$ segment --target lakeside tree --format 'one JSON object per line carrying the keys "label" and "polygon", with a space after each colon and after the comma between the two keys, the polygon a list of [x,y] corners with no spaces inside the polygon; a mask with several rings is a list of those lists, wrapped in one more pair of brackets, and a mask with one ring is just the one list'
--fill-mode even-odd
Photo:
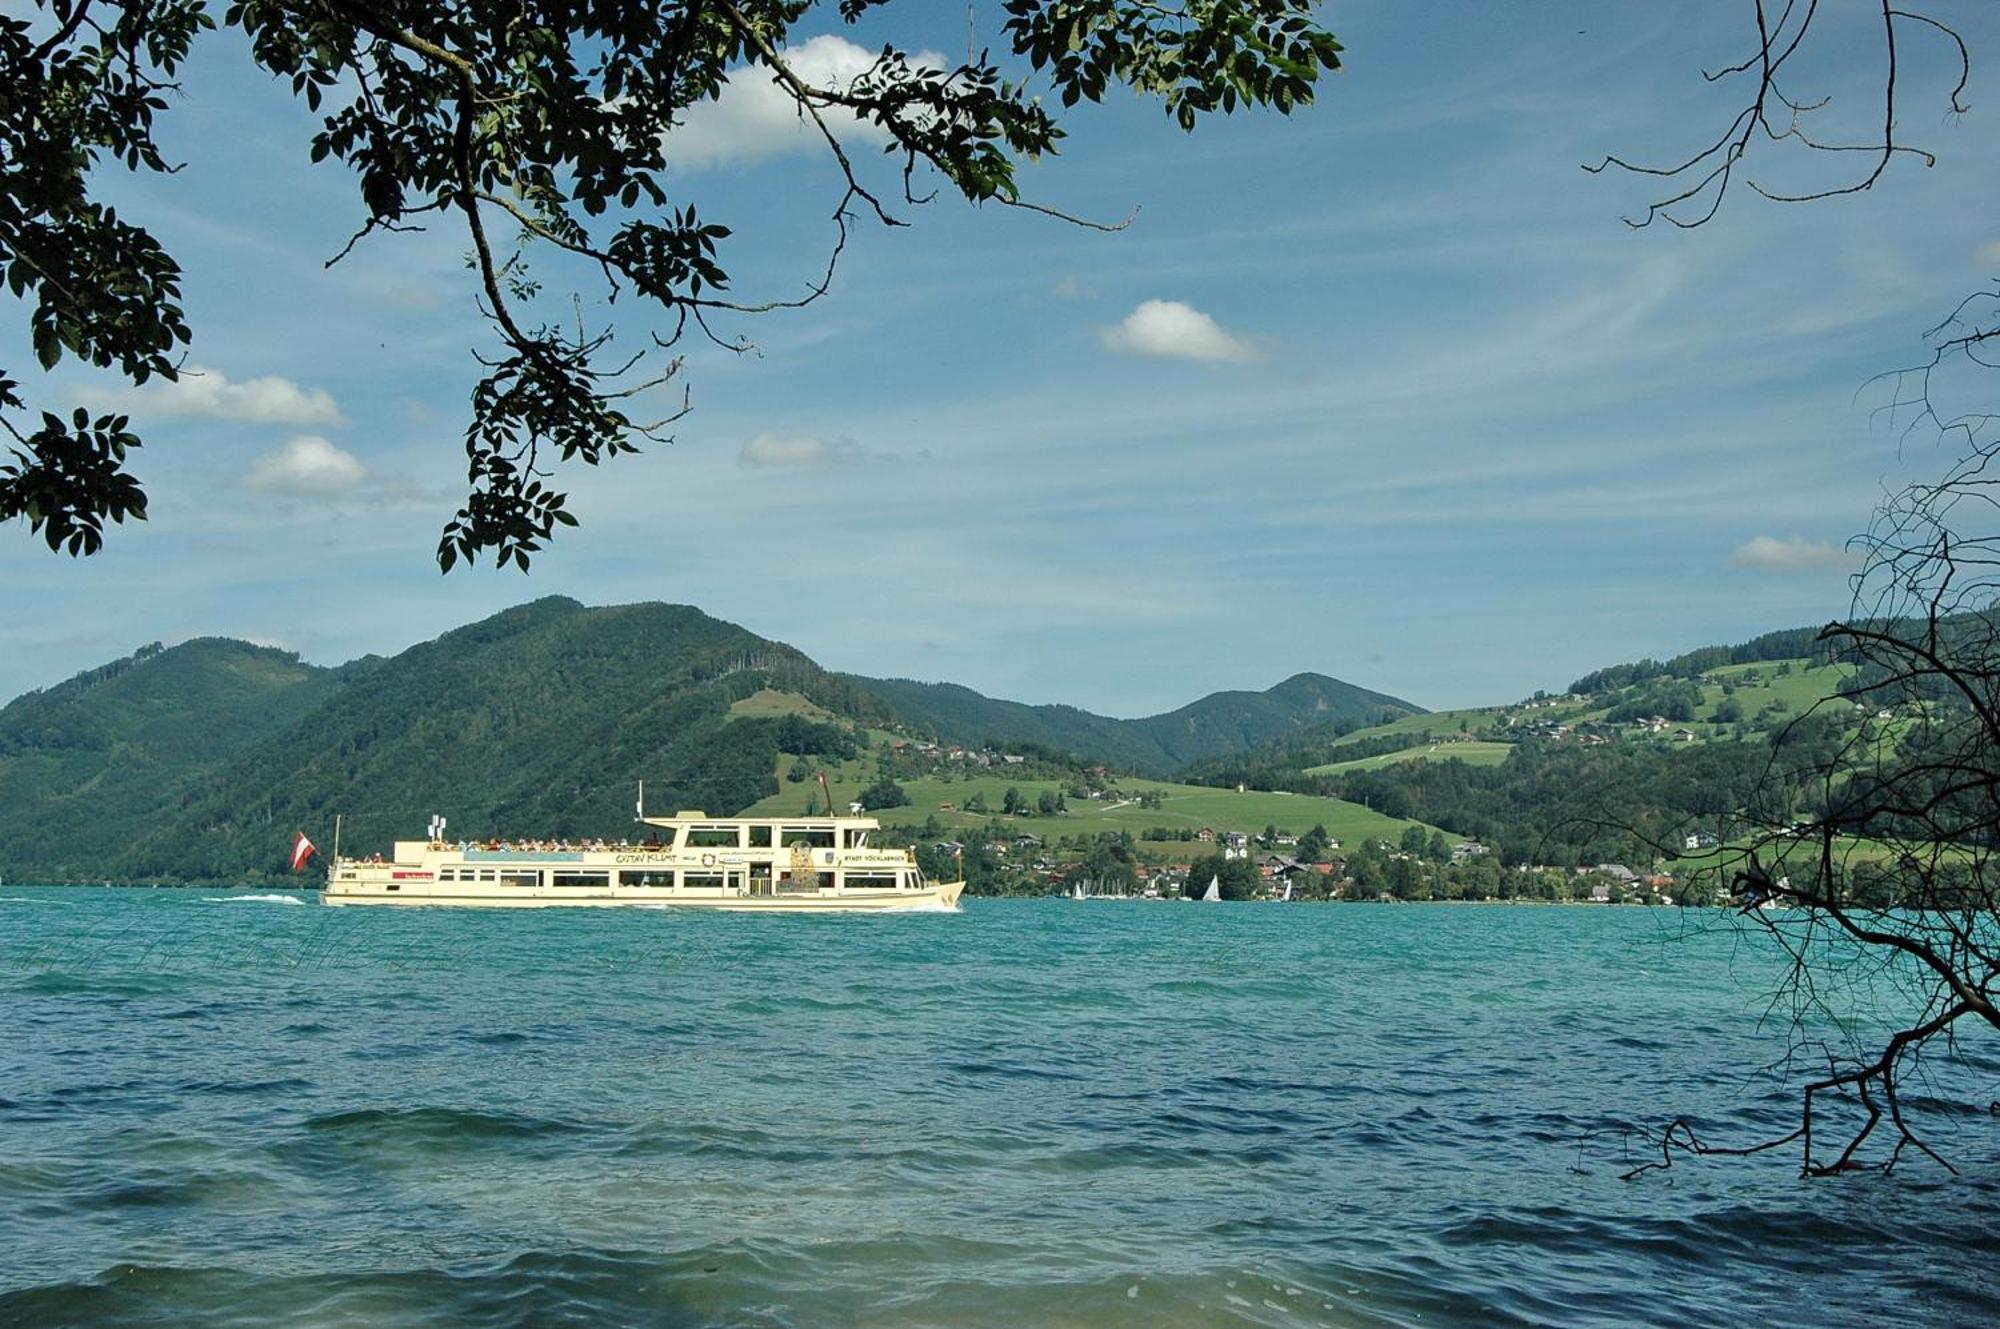
{"label": "lakeside tree", "polygon": [[[1766,819],[1726,872],[1747,919],[1784,949],[1796,1061],[1816,1067],[1802,1086],[1799,1122],[1791,1131],[1744,1146],[1713,1146],[1683,1117],[1659,1135],[1660,1157],[1626,1175],[1671,1165],[1676,1153],[1741,1154],[1797,1145],[1803,1176],[1892,1168],[1912,1149],[1949,1168],[1913,1119],[1902,1086],[1971,1030],[2000,1031],[2000,882],[1993,857],[2000,840],[2000,515],[1992,475],[2000,457],[1991,350],[2000,343],[2000,290],[1970,293],[1929,334],[1926,358],[1878,378],[1887,419],[1953,445],[1956,458],[1938,481],[1914,484],[1886,502],[1857,544],[1864,557],[1849,615],[1818,633],[1817,648],[1855,664],[1854,682],[1778,731],[1779,751],[1803,735],[1824,743],[1828,708],[1890,710],[1888,723],[1847,727],[1837,745],[1774,776],[1804,803],[1803,815]],[[1973,57],[1960,33],[1937,15],[1886,2],[1843,14],[1819,5],[1769,7],[1756,0],[1754,37],[1744,58],[1708,76],[1739,93],[1721,132],[1660,165],[1609,156],[1592,169],[1634,172],[1663,187],[1631,225],[1706,226],[1738,185],[1777,203],[1818,202],[1874,189],[1899,162],[1933,163],[1931,153],[1905,139],[1911,42],[1928,42],[1951,72],[1941,108],[1961,115]],[[1793,74],[1812,68],[1825,28],[1860,16],[1874,33],[1880,57],[1866,95],[1876,128],[1853,140],[1818,134],[1831,100],[1824,88],[1801,92]]]}
{"label": "lakeside tree", "polygon": [[905,789],[886,774],[861,792],[858,800],[866,811],[874,811],[906,806],[909,802]]}
{"label": "lakeside tree", "polygon": [[1218,882],[1218,894],[1224,900],[1245,900],[1253,898],[1263,885],[1263,880],[1256,866],[1245,859],[1227,858],[1219,853],[1196,859],[1191,866],[1184,891],[1189,897],[1198,897],[1205,892],[1208,883],[1212,878]]}
{"label": "lakeside tree", "polygon": [[[154,136],[195,43],[220,26],[238,31],[247,59],[322,118],[301,154],[350,169],[360,194],[354,235],[329,264],[402,231],[449,224],[464,237],[472,299],[491,329],[464,436],[469,494],[437,545],[442,569],[484,553],[522,567],[559,527],[577,524],[552,480],[558,462],[600,463],[659,439],[688,409],[677,346],[691,335],[736,352],[752,349],[729,321],[809,303],[824,295],[856,220],[903,226],[906,210],[947,189],[970,202],[1064,215],[1023,195],[1018,168],[1060,150],[1061,113],[1121,85],[1155,98],[1182,129],[1246,105],[1289,111],[1312,100],[1319,75],[1339,66],[1340,44],[1313,21],[1316,0],[1004,0],[996,30],[977,31],[978,14],[932,5],[926,18],[937,49],[965,48],[965,61],[947,68],[890,43],[855,77],[815,83],[796,66],[787,43],[803,28],[862,24],[880,11],[923,12],[882,0],[342,0],[37,0],[0,18],[0,252],[9,292],[26,306],[34,357],[45,371],[70,358],[141,384],[180,378],[193,332],[182,307],[182,269],[148,230],[105,203],[106,171],[163,175],[175,169]],[[731,227],[710,215],[675,171],[677,129],[739,78],[773,85],[822,146],[839,180],[830,199],[798,199],[801,210],[827,209],[828,241],[802,291],[740,295],[723,252]],[[64,408],[0,370],[0,423],[14,443],[0,471],[0,518],[20,517],[54,549],[85,555],[101,548],[106,523],[146,517],[146,495],[130,465],[140,441],[126,416]],[[621,344],[613,327],[587,325],[579,292],[543,272],[590,271],[608,298],[636,297],[647,326]],[[849,150],[862,126],[888,146],[872,165]]]}

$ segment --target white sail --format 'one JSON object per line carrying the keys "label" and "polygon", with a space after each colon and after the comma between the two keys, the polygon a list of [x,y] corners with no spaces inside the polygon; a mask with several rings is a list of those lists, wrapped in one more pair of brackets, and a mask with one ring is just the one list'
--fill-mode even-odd
{"label": "white sail", "polygon": [[1212,876],[1211,881],[1203,894],[1200,898],[1201,902],[1219,902],[1221,898],[1219,888],[1219,876]]}
{"label": "white sail", "polygon": [[1288,881],[1281,899],[1284,902],[1290,902],[1293,898],[1293,884]]}

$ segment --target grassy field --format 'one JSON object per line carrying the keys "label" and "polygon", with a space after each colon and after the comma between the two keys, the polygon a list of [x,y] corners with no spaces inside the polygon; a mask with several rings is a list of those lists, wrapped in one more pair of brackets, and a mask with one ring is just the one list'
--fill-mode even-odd
{"label": "grassy field", "polygon": [[[1149,828],[1160,827],[1260,833],[1268,824],[1298,834],[1319,823],[1347,846],[1367,837],[1397,839],[1412,822],[1390,818],[1350,802],[1286,793],[1246,792],[1129,778],[1120,781],[1118,794],[1100,801],[1069,797],[1067,813],[1006,819],[1021,831],[1047,837],[1118,830],[1140,839]],[[1031,806],[1043,791],[1061,791],[1061,783],[981,772],[960,777],[902,781],[910,805],[877,812],[884,825],[919,827],[934,815],[944,832],[982,827],[999,815],[1007,788],[1015,788]],[[781,792],[752,806],[740,815],[765,816],[802,813],[817,791],[817,783],[783,784],[783,774],[794,759],[786,758],[780,765]],[[866,757],[830,767],[826,773],[837,806],[842,809],[875,779],[873,759]],[[1154,853],[1192,854],[1207,847],[1179,841],[1149,843]],[[1159,790],[1163,806],[1143,808],[1135,800],[1140,791]],[[984,796],[989,813],[964,813],[961,808],[976,794]]]}
{"label": "grassy field", "polygon": [[1474,766],[1489,766],[1502,764],[1514,747],[1510,743],[1481,741],[1465,741],[1433,745],[1427,744],[1365,758],[1327,764],[1308,768],[1305,773],[1315,775],[1338,774],[1370,770],[1413,760],[1460,760]]}
{"label": "grassy field", "polygon": [[731,704],[730,717],[773,717],[796,714],[815,721],[839,721],[838,717],[820,707],[800,694],[766,688]]}
{"label": "grassy field", "polygon": [[1780,677],[1776,671],[1784,662],[1729,666],[1710,671],[1703,678],[1704,703],[1699,718],[1711,722],[1716,708],[1725,700],[1724,682],[1734,685],[1734,698],[1749,718],[1774,702],[1783,702],[1791,715],[1803,714],[1823,699],[1833,696],[1851,677],[1851,670],[1843,666],[1809,666],[1803,661],[1791,661],[1792,673]]}
{"label": "grassy field", "polygon": [[1402,717],[1389,723],[1355,731],[1336,741],[1334,749],[1347,744],[1392,735],[1409,735],[1413,746],[1421,744],[1426,735],[1444,736],[1459,733],[1462,722],[1470,732],[1493,726],[1509,707],[1488,707],[1433,712]]}

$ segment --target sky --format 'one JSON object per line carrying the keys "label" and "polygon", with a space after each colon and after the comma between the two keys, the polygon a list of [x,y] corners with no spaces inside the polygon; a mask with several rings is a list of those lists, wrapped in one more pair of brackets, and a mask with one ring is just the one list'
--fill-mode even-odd
{"label": "sky", "polygon": [[[133,414],[152,514],[85,561],[51,554],[18,523],[0,532],[0,698],[47,685],[151,642],[221,634],[282,646],[322,665],[401,648],[537,596],[685,603],[798,647],[830,669],[961,683],[993,695],[1135,717],[1311,669],[1436,708],[1509,702],[1605,665],[1827,620],[1848,607],[1852,538],[1887,492],[1940,472],[1948,454],[1882,415],[1878,373],[1921,359],[1924,329],[2000,273],[1999,16],[1982,4],[1939,5],[1973,48],[1969,115],[1948,115],[1949,49],[1909,34],[1901,49],[1902,136],[1936,153],[1933,167],[1903,158],[1870,193],[1807,205],[1771,204],[1739,188],[1702,229],[1629,228],[1656,182],[1579,169],[1607,154],[1666,161],[1720,130],[1737,105],[1699,75],[1748,51],[1748,3],[1341,4],[1321,12],[1346,47],[1346,68],[1292,117],[1249,111],[1182,135],[1157,104],[1122,92],[1068,115],[1064,152],[1022,171],[1028,197],[1072,214],[1133,224],[1114,234],[951,198],[895,210],[908,228],[858,225],[828,296],[809,307],[723,324],[755,351],[685,346],[690,411],[666,445],[558,476],[581,523],[519,571],[436,571],[436,536],[463,497],[462,433],[483,329],[458,232],[376,236],[327,269],[362,215],[354,179],[306,156],[314,119],[225,32],[204,41],[159,132],[178,175],[104,174],[104,192],[181,260],[196,376],[136,391],[66,361],[50,374],[16,371],[35,403],[117,405]],[[824,267],[837,176],[752,76],[678,130],[670,190],[736,230],[720,255],[742,298],[796,297]],[[884,39],[917,51],[964,49],[964,9],[905,2],[856,31],[826,5],[793,33],[799,67],[829,79],[850,75]],[[1827,27],[1795,92],[1832,95],[1825,135],[1879,116],[1879,41],[1859,24]],[[537,275],[635,348],[657,324],[628,299],[608,308],[587,274],[538,257]],[[1751,174],[1779,188],[1825,183],[1827,160],[1764,144]],[[27,365],[24,305],[0,306],[0,364]],[[851,128],[857,159],[893,195],[895,174]],[[975,0],[973,18],[997,48],[998,4]]]}

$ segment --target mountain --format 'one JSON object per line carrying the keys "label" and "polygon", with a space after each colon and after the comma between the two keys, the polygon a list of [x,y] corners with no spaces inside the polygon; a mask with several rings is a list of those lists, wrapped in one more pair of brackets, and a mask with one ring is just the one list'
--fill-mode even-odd
{"label": "mountain", "polygon": [[1064,752],[1083,754],[1148,775],[1167,776],[1203,759],[1256,747],[1291,731],[1320,726],[1356,728],[1423,711],[1412,703],[1314,673],[1300,673],[1263,692],[1227,691],[1214,693],[1169,713],[1131,720],[1113,719],[1065,705],[1033,705],[991,698],[959,685],[849,676],[849,680],[883,700],[908,722],[941,741],[959,743],[1033,743]]}
{"label": "mountain", "polygon": [[[530,825],[563,835],[629,833],[634,782],[644,775],[652,807],[738,808],[773,791],[779,751],[849,751],[855,727],[893,722],[887,707],[790,648],[683,606],[648,604],[594,609],[557,597],[521,606],[394,655],[325,671],[247,643],[207,640],[142,653],[17,700],[0,712],[0,869],[15,878],[237,878],[269,871],[298,827],[327,849],[336,810],[359,849],[418,834],[431,813],[442,813],[468,835]],[[737,716],[731,706],[767,688],[802,698],[839,725],[792,715]]]}
{"label": "mountain", "polygon": [[126,845],[171,805],[175,793],[268,736],[292,725],[343,687],[347,673],[303,664],[295,654],[230,640],[203,637],[168,649],[155,645],[46,689],[26,693],[0,710],[0,858],[13,873],[35,870],[67,878],[104,872],[107,846]]}
{"label": "mountain", "polygon": [[421,832],[430,815],[446,815],[453,835],[536,832],[572,837],[628,835],[635,782],[645,778],[649,808],[733,812],[776,793],[783,754],[853,760],[883,728],[967,741],[1030,741],[1127,768],[1168,773],[1202,754],[1234,750],[1310,723],[1356,725],[1417,710],[1406,702],[1305,673],[1264,692],[1224,692],[1147,720],[1115,720],[1068,707],[1018,705],[947,685],[854,679],[826,672],[800,651],[682,605],[646,604],[591,608],[559,596],[519,606],[392,655],[319,669],[286,652],[216,638],[146,649],[0,708],[0,871],[13,879],[242,880],[278,871],[294,829],[303,829],[328,853],[338,812],[347,852],[373,852]]}

